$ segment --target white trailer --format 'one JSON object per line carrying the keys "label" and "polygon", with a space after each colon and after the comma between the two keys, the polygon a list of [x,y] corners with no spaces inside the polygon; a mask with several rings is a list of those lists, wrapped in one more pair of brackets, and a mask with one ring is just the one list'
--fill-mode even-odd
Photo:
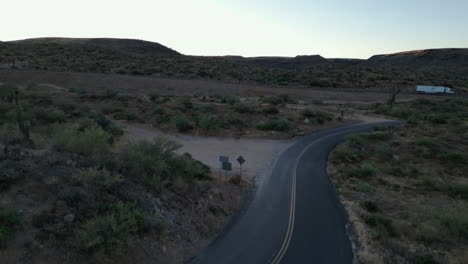
{"label": "white trailer", "polygon": [[451,88],[438,86],[417,86],[416,88],[416,92],[420,93],[437,94],[454,94],[453,90]]}

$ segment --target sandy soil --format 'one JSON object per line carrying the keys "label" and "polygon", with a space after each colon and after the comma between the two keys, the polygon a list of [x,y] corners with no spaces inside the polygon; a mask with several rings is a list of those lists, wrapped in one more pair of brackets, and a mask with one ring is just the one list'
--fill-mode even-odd
{"label": "sandy soil", "polygon": [[272,168],[272,164],[280,153],[290,146],[291,140],[248,139],[241,139],[214,137],[203,137],[183,135],[179,134],[173,135],[167,135],[149,125],[124,122],[125,121],[113,121],[118,125],[125,129],[126,132],[122,139],[120,144],[131,141],[142,140],[151,140],[155,137],[160,136],[165,136],[177,142],[183,146],[177,152],[182,153],[188,152],[196,159],[210,166],[214,172],[220,173],[219,155],[229,156],[232,166],[233,171],[227,175],[232,176],[239,173],[240,166],[236,160],[241,154],[246,161],[242,167],[243,176],[250,181],[255,180],[256,185],[261,185],[262,181]]}

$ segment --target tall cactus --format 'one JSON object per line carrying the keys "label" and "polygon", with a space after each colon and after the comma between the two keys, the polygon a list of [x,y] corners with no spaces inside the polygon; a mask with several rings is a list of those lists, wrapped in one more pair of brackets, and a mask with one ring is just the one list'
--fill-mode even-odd
{"label": "tall cactus", "polygon": [[20,99],[19,90],[16,88],[14,91],[14,98],[16,109],[16,117],[18,125],[18,126],[25,140],[28,144],[32,144],[32,142],[30,138],[30,129],[31,125],[30,121],[25,121],[23,118],[23,111],[22,107],[20,103]]}

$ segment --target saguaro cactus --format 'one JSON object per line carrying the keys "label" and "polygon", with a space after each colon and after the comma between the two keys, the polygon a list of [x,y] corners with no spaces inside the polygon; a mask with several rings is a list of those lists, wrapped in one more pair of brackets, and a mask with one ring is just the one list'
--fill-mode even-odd
{"label": "saguaro cactus", "polygon": [[402,91],[400,89],[395,87],[391,87],[390,89],[389,87],[389,96],[388,103],[390,111],[392,109],[394,104],[396,100],[396,96]]}
{"label": "saguaro cactus", "polygon": [[18,89],[15,89],[14,94],[14,98],[16,109],[16,117],[18,125],[19,128],[25,140],[28,144],[31,144],[32,142],[30,138],[30,129],[31,125],[30,121],[25,121],[23,118],[23,111],[22,107],[20,103],[20,97]]}

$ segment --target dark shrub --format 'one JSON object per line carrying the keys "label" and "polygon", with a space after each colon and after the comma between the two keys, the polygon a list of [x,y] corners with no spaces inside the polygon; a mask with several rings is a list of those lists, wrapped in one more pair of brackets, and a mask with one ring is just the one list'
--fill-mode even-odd
{"label": "dark shrub", "polygon": [[186,132],[192,129],[193,129],[193,125],[190,123],[189,122],[186,118],[182,117],[174,117],[172,121],[174,125],[179,132]]}

